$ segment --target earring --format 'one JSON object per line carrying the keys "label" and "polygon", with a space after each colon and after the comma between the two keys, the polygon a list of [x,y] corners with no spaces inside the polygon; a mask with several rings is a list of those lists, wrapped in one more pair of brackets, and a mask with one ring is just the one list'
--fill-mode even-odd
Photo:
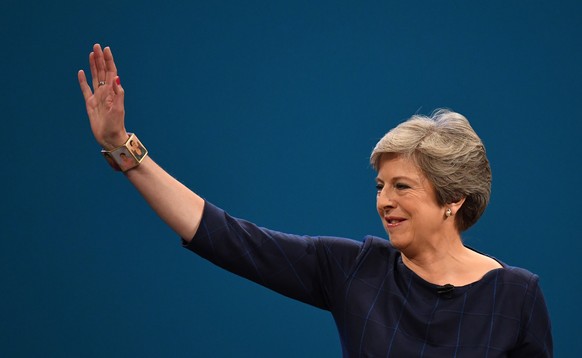
{"label": "earring", "polygon": [[449,208],[448,207],[445,213],[446,217],[450,217],[452,214],[452,210]]}

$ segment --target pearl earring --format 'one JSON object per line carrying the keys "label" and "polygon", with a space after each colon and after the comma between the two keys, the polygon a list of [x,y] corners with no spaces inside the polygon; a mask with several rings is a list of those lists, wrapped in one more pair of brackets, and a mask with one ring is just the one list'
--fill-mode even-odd
{"label": "pearl earring", "polygon": [[445,213],[446,217],[450,217],[452,214],[452,210],[449,208],[448,208]]}

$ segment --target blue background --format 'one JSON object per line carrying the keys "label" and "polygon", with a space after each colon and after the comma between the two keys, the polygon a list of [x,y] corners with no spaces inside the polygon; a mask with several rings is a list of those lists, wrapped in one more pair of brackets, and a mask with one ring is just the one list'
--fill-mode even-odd
{"label": "blue background", "polygon": [[3,2],[0,18],[2,49],[1,123],[0,138],[4,152],[0,217],[0,355],[9,357],[66,356],[100,357],[225,356],[338,357],[341,349],[330,314],[293,301],[216,268],[180,247],[179,239],[156,217],[123,176],[108,169],[91,134],[75,73],[82,68],[88,71],[88,54],[94,41],[112,47],[126,94],[127,128],[137,133],[158,163],[195,191],[232,214],[278,230],[296,233],[337,235],[360,239],[367,234],[386,236],[375,213],[374,173],[367,160],[374,143],[389,129],[416,112],[426,114],[441,106],[465,113],[486,145],[494,174],[492,201],[481,221],[464,236],[467,243],[513,265],[524,267],[540,275],[553,323],[556,356],[580,357],[580,251],[581,151],[582,7],[580,1],[289,1],[138,2],[134,1],[72,2],[8,1]]}

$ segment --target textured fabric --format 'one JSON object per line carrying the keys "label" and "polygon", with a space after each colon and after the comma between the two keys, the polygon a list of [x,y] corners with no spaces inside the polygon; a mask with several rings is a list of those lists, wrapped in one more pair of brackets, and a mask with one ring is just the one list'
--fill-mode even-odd
{"label": "textured fabric", "polygon": [[219,266],[287,296],[331,312],[338,328],[344,357],[552,357],[552,341],[549,317],[537,276],[525,270],[500,263],[504,267],[489,272],[480,281],[445,292],[437,292],[443,288],[426,282],[403,264],[400,253],[385,240],[367,235],[363,242],[341,238],[297,236],[261,228],[249,222],[231,217],[220,209],[207,202],[198,232],[186,247],[201,256]]}

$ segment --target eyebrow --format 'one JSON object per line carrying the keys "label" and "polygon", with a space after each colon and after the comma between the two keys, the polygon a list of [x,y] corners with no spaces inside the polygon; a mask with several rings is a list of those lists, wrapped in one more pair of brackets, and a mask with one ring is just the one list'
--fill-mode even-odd
{"label": "eyebrow", "polygon": [[[392,178],[392,181],[396,181],[403,180],[410,181],[416,184],[420,183],[416,180],[410,177],[404,176],[397,176]],[[384,182],[384,180],[380,179],[380,178],[378,175],[375,179],[376,182]]]}

